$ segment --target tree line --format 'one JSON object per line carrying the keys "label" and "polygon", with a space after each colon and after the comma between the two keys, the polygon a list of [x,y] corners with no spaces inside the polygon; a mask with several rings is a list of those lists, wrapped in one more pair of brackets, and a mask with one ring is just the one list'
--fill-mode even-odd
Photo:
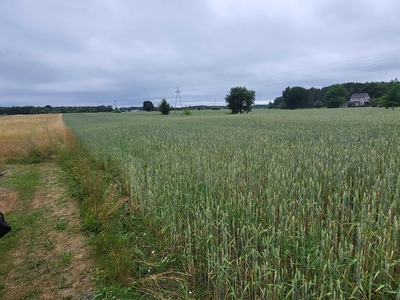
{"label": "tree line", "polygon": [[43,107],[37,106],[20,106],[4,107],[0,107],[0,116],[5,114],[9,115],[24,114],[39,114],[60,113],[77,113],[100,112],[109,112],[113,111],[113,107],[111,105],[107,106],[102,105],[100,106],[58,106],[54,107],[47,105]]}
{"label": "tree line", "polygon": [[269,104],[269,108],[288,109],[320,107],[324,107],[333,108],[338,107],[344,102],[349,100],[354,93],[368,93],[371,99],[371,106],[376,106],[391,107],[400,106],[400,99],[396,100],[396,96],[400,91],[400,86],[397,79],[387,82],[370,82],[364,83],[354,82],[350,82],[342,84],[336,84],[321,88],[306,88],[297,86],[293,87],[288,87],[282,92],[282,96],[276,97],[274,101]]}
{"label": "tree line", "polygon": [[[400,82],[396,79],[389,82],[384,82],[356,83],[352,82],[341,84],[336,84],[321,88],[311,88],[307,89],[299,86],[289,87],[282,91],[282,96],[276,97],[274,101],[268,105],[268,108],[283,109],[310,108],[318,108],[322,107],[335,108],[349,100],[352,94],[357,93],[368,93],[371,99],[370,105],[374,107],[379,106],[389,108],[400,106]],[[33,106],[24,106],[0,107],[0,115],[7,114],[11,115],[16,114],[38,114],[57,113],[110,112],[115,111],[111,105],[107,106],[58,106],[54,107],[47,105],[43,107]],[[249,113],[255,106],[255,91],[249,90],[244,87],[233,87],[226,96],[225,101],[232,114]],[[135,107],[135,109],[140,109],[147,111],[159,110],[162,114],[168,114],[172,108],[164,97],[157,108],[151,101],[143,101],[143,107]],[[120,110],[126,111],[125,107]],[[186,107],[185,111],[190,110]]]}

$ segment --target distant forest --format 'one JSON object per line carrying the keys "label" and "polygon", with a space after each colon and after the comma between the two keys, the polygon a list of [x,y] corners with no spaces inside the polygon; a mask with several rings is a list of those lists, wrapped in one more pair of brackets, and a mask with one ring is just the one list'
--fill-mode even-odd
{"label": "distant forest", "polygon": [[109,112],[113,111],[113,107],[111,105],[107,106],[101,105],[103,106],[60,106],[54,107],[47,105],[43,107],[31,106],[20,106],[4,107],[0,107],[0,115],[5,114],[9,115],[22,114],[38,114],[59,113],[80,113],[105,112]]}
{"label": "distant forest", "polygon": [[[352,82],[340,84],[345,87],[347,91],[347,96],[345,100],[348,101],[353,93],[368,93],[371,99],[371,104],[373,99],[378,99],[385,95],[389,86],[389,82],[370,82],[364,83]],[[322,88],[315,88],[305,89],[308,93],[308,100],[304,102],[302,108],[312,108],[317,101],[320,101],[326,107],[325,96],[328,90],[332,86],[327,86]],[[284,108],[284,100],[283,96],[278,96],[274,101],[274,102],[269,104],[269,108]]]}
{"label": "distant forest", "polygon": [[[24,106],[0,107],[0,115],[29,114],[65,113],[84,113],[107,112],[115,111],[111,105],[107,106],[57,106],[53,107],[49,105],[43,107],[33,106]],[[342,84],[346,89],[348,93],[346,99],[348,101],[353,93],[368,93],[371,99],[371,105],[374,99],[379,99],[386,94],[389,84],[389,82],[368,82],[366,83],[351,82]],[[322,88],[313,88],[305,89],[308,93],[308,99],[302,105],[303,108],[312,108],[317,101],[321,102],[325,106],[324,98],[328,90],[331,86],[327,86]],[[284,108],[284,98],[280,96],[267,106],[265,105],[256,105],[252,108]],[[134,110],[143,110],[143,107],[131,107],[127,108],[121,108],[121,111]],[[203,106],[202,104],[201,109],[212,109],[213,106]]]}

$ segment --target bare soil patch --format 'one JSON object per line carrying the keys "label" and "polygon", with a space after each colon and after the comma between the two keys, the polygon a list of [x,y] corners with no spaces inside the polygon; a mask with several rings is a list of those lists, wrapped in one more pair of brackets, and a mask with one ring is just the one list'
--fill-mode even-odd
{"label": "bare soil patch", "polygon": [[2,202],[2,204],[0,208],[2,212],[6,215],[10,212],[12,211],[16,211],[17,210],[16,203],[18,197],[18,193],[17,192],[10,189],[2,188],[0,186],[0,198]]}

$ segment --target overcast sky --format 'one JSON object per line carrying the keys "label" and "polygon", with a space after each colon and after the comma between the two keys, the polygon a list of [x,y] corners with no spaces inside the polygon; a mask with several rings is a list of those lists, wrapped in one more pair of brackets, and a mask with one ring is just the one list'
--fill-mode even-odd
{"label": "overcast sky", "polygon": [[399,24],[400,0],[275,0],[200,0],[196,1],[160,0],[132,1],[126,0],[0,0],[0,106],[27,105],[43,106],[47,104],[54,106],[104,105],[131,106],[141,106],[143,102],[150,99],[156,106],[164,96],[171,105],[175,104],[177,86],[179,88],[183,106],[199,104],[225,104],[224,99],[231,87],[243,86],[256,92],[256,104],[271,102],[288,86],[318,87],[347,82],[388,81],[400,76],[400,28]]}

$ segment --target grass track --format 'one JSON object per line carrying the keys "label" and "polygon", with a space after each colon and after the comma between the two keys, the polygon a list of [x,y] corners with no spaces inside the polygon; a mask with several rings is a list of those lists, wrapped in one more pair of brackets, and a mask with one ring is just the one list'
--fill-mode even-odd
{"label": "grass track", "polygon": [[13,116],[0,118],[0,171],[7,170],[6,174],[0,177],[0,209],[5,215],[13,230],[0,240],[1,265],[0,272],[0,298],[9,300],[18,299],[90,299],[94,292],[94,286],[88,277],[93,276],[91,258],[83,235],[80,231],[77,203],[67,196],[64,186],[64,175],[53,159],[71,145],[67,145],[67,131],[61,119],[61,115],[37,115],[33,116]]}

